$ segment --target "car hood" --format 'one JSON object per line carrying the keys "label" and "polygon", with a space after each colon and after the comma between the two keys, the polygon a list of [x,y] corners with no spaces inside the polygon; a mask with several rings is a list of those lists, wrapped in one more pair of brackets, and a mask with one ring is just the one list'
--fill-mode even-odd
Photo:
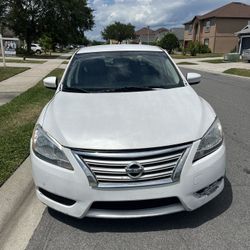
{"label": "car hood", "polygon": [[58,92],[47,107],[40,122],[44,129],[62,145],[67,147],[83,149],[138,149],[165,146],[174,145],[193,141],[201,138],[211,125],[215,118],[215,114],[209,104],[197,95],[190,86],[163,90],[136,92],[110,93],[80,93]]}

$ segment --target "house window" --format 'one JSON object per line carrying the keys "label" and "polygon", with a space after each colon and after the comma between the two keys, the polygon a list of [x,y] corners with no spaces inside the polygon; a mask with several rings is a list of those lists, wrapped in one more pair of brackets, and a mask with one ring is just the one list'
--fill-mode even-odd
{"label": "house window", "polygon": [[191,34],[192,34],[193,25],[191,23],[188,27],[188,33]]}
{"label": "house window", "polygon": [[204,40],[204,45],[209,46],[209,39],[207,38],[205,39]]}
{"label": "house window", "polygon": [[206,20],[205,27],[205,32],[210,32],[211,22],[209,19],[207,22]]}

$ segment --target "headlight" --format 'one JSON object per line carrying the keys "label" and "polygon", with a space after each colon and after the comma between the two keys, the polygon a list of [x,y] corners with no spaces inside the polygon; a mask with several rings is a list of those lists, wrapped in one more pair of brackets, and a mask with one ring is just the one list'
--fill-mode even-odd
{"label": "headlight", "polygon": [[36,126],[33,133],[32,140],[32,147],[33,151],[37,157],[43,160],[58,166],[64,168],[71,170],[73,170],[72,166],[71,165],[66,156],[62,150],[62,146],[54,139],[47,134],[42,128],[40,125],[36,125]]}
{"label": "headlight", "polygon": [[212,125],[208,130],[201,140],[198,149],[194,158],[194,161],[198,160],[207,155],[213,152],[221,146],[223,141],[223,136],[222,127],[220,122],[218,118],[216,118],[216,119]]}

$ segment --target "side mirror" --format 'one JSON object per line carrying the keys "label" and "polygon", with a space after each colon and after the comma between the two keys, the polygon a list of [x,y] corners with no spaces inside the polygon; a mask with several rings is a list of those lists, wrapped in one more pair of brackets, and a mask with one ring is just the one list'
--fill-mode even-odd
{"label": "side mirror", "polygon": [[53,76],[49,77],[48,77],[44,79],[43,78],[43,83],[45,87],[49,88],[56,89],[58,84],[57,83],[57,77]]}
{"label": "side mirror", "polygon": [[187,80],[190,85],[192,85],[200,83],[201,79],[201,75],[197,73],[187,73]]}

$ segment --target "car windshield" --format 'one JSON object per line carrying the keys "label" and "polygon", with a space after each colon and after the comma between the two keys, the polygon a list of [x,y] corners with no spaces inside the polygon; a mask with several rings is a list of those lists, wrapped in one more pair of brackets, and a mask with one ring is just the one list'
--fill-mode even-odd
{"label": "car windshield", "polygon": [[118,92],[141,91],[172,88],[184,86],[184,83],[177,70],[165,52],[151,52],[147,51],[143,52],[139,51],[120,51],[118,52],[102,52],[90,53],[76,54],[70,64],[63,82],[63,91],[78,92]]}

